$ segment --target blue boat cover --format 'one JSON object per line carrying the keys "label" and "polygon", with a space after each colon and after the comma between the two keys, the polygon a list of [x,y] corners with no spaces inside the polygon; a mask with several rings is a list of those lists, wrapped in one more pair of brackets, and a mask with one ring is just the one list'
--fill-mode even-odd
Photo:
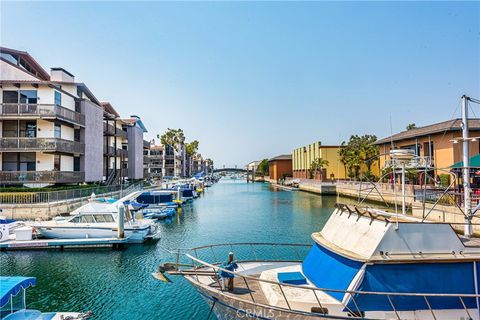
{"label": "blue boat cover", "polygon": [[306,279],[301,272],[279,272],[277,275],[278,280],[280,283],[284,283],[296,285],[304,285],[308,284]]}
{"label": "blue boat cover", "polygon": [[[423,263],[401,264],[386,264],[368,265],[362,282],[356,291],[366,291],[412,293],[455,294],[475,294],[473,264],[469,263]],[[386,296],[380,295],[357,294],[353,298],[361,311],[394,311]],[[429,309],[423,296],[417,297],[389,296],[397,311],[422,310]],[[432,308],[443,309],[464,309],[459,297],[427,297],[428,301]],[[475,298],[462,298],[467,307],[476,308]],[[352,310],[356,310],[355,304],[350,300],[347,306]]]}
{"label": "blue boat cover", "polygon": [[[355,276],[363,265],[363,263],[348,259],[326,249],[315,243],[304,260],[302,265],[303,273],[313,284],[319,288],[342,290],[346,290]],[[344,292],[325,292],[338,300],[342,300],[344,296]]]}
{"label": "blue boat cover", "polygon": [[182,197],[193,197],[193,191],[190,189],[183,189],[182,192]]}
{"label": "blue boat cover", "polygon": [[137,202],[147,204],[154,204],[167,203],[172,202],[173,198],[173,194],[169,193],[168,194],[164,193],[155,193],[145,192],[138,196],[136,200]]}
{"label": "blue boat cover", "polygon": [[36,278],[32,277],[8,276],[0,276],[0,308],[7,304],[12,296],[14,296],[18,294],[22,288],[25,289],[36,284]]}
{"label": "blue boat cover", "polygon": [[204,171],[201,171],[201,172],[194,175],[194,178],[197,179],[207,176],[206,175]]}

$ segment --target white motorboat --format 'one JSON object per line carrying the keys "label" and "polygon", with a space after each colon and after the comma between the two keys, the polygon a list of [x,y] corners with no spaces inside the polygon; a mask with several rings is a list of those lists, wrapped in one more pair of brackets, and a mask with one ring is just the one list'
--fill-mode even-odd
{"label": "white motorboat", "polygon": [[130,210],[125,207],[124,203],[138,196],[138,191],[118,200],[92,197],[87,204],[73,211],[69,217],[58,217],[49,221],[36,221],[30,224],[43,237],[48,238],[71,239],[94,238],[111,238],[117,236],[119,224],[119,207],[124,208],[124,235],[127,240],[131,242],[143,242],[147,239],[157,234],[157,226],[153,221],[147,220],[137,220],[131,214]]}

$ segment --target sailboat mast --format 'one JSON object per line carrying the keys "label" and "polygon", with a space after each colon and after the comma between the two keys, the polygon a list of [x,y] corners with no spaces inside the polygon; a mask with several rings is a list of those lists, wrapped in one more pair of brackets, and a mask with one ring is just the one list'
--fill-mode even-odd
{"label": "sailboat mast", "polygon": [[468,237],[472,236],[471,213],[471,201],[470,194],[471,196],[470,179],[469,150],[469,145],[470,141],[469,139],[468,116],[468,106],[467,102],[468,98],[467,96],[463,95],[461,99],[462,107],[462,129],[463,151],[463,161],[462,176],[464,192],[464,211],[466,223],[465,226],[464,235]]}

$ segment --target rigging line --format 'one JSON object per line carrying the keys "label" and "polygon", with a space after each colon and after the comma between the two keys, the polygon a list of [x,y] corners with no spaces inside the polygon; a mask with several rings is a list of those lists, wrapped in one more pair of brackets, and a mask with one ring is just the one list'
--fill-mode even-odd
{"label": "rigging line", "polygon": [[[447,128],[444,131],[441,138],[440,137],[440,142],[444,142],[444,139],[447,132],[452,128],[455,123],[455,121],[452,121],[451,125]],[[455,112],[456,113],[459,109],[461,104],[461,100],[460,102],[455,109],[450,117],[450,119],[454,119]]]}
{"label": "rigging line", "polygon": [[467,99],[472,102],[479,104],[480,104],[480,100],[475,98],[468,97]]}

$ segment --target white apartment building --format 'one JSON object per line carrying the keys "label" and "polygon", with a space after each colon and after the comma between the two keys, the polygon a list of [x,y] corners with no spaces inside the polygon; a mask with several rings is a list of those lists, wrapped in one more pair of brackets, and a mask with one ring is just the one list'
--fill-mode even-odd
{"label": "white apartment building", "polygon": [[[128,145],[128,127],[137,127],[139,119],[115,124],[114,139],[104,137],[104,132],[109,130],[108,110],[102,105],[85,84],[76,82],[72,74],[61,68],[52,68],[49,74],[26,52],[0,47],[0,185],[10,185],[43,186],[55,184],[68,184],[86,182],[104,182],[108,177],[104,163],[105,151],[110,152],[109,148],[105,149],[104,140],[110,146],[119,146]],[[132,179],[144,178],[134,170],[132,174],[128,173],[128,177]],[[137,144],[138,137],[132,134],[133,146]],[[142,130],[129,129],[133,132],[141,132],[143,140],[144,125]],[[129,150],[118,152],[118,156],[127,154]],[[133,154],[126,159],[135,159],[137,154]],[[115,169],[122,166],[113,161]],[[143,148],[139,153],[143,160]]]}

